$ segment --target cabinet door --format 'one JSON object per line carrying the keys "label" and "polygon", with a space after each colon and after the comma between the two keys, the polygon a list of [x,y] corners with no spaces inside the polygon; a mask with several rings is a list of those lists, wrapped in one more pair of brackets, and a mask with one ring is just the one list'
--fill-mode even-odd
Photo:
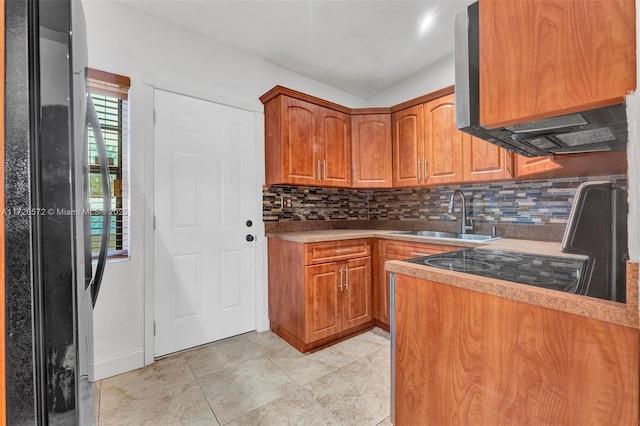
{"label": "cabinet door", "polygon": [[391,114],[368,114],[366,115],[355,115],[351,117],[352,145],[352,186],[360,188],[390,188],[392,184],[392,145]]}
{"label": "cabinet door", "polygon": [[530,175],[558,170],[563,168],[562,166],[554,161],[553,156],[535,157],[526,157],[516,154],[516,177],[518,178]]}
{"label": "cabinet door", "polygon": [[341,299],[342,295],[340,289],[340,268],[338,263],[330,263],[305,267],[305,344],[337,333],[342,330],[341,317]]}
{"label": "cabinet door", "polygon": [[349,260],[342,264],[343,278],[342,305],[342,324],[344,330],[354,327],[372,320],[371,269],[371,257]]}
{"label": "cabinet door", "polygon": [[505,149],[468,134],[463,134],[463,176],[465,182],[492,181],[490,180],[511,179],[513,176],[513,154]]}
{"label": "cabinet door", "polygon": [[320,162],[315,165],[319,170],[322,185],[341,187],[351,187],[351,145],[350,118],[348,114],[343,113],[322,107],[318,107],[318,116],[319,128],[318,139],[321,152]]}
{"label": "cabinet door", "polygon": [[393,187],[407,187],[418,186],[423,183],[424,169],[424,126],[423,105],[417,105],[392,114],[393,132]]}
{"label": "cabinet door", "polygon": [[621,103],[627,94],[636,89],[635,0],[594,1],[590,0],[550,0],[524,1],[480,0],[480,92],[480,125],[496,127],[578,111],[582,109]]}
{"label": "cabinet door", "polygon": [[313,185],[318,185],[318,169],[317,165],[320,158],[317,139],[317,106],[307,102],[283,96],[281,107],[282,157],[282,164],[285,183]]}
{"label": "cabinet door", "polygon": [[426,183],[430,185],[458,182],[462,180],[462,133],[455,127],[455,118],[454,93],[429,102],[424,105],[425,125],[425,155]]}

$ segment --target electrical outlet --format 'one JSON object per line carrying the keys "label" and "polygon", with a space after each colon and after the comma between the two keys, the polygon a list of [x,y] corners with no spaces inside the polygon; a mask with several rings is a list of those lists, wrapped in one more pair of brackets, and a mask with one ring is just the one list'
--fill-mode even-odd
{"label": "electrical outlet", "polygon": [[279,199],[280,203],[280,207],[281,209],[285,208],[289,208],[292,207],[292,201],[291,197],[287,196],[280,196]]}

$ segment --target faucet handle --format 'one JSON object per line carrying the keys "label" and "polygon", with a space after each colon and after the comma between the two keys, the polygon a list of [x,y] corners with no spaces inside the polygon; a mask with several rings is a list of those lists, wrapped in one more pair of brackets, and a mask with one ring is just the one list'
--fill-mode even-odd
{"label": "faucet handle", "polygon": [[465,231],[466,230],[473,231],[474,228],[473,219],[471,218],[468,219],[469,224],[464,224]]}

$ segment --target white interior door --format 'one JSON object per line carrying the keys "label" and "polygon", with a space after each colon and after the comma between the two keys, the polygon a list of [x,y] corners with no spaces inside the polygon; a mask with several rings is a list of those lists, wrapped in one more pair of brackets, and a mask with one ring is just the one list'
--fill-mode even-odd
{"label": "white interior door", "polygon": [[254,235],[255,225],[248,227],[247,221],[257,222],[255,216],[260,200],[253,199],[255,181],[255,116],[250,112],[156,89],[154,99],[156,119],[154,135],[154,194],[155,232],[154,236],[155,282],[155,355],[159,356],[235,335],[255,329],[255,243],[247,240],[247,235]]}

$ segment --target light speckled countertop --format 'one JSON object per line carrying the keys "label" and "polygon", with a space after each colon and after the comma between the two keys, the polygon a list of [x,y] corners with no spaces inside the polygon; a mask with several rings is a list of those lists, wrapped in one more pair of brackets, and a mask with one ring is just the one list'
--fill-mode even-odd
{"label": "light speckled countertop", "polygon": [[[400,261],[387,261],[386,270],[396,273],[402,274],[519,301],[631,327],[638,328],[638,264],[629,263],[627,269],[627,304],[619,303],[516,283]],[[561,243],[513,239],[505,238],[482,243],[471,241],[463,241],[448,239],[419,237],[400,233],[396,230],[368,230],[335,229],[327,230],[306,231],[268,234],[269,238],[277,238],[304,243],[363,238],[379,238],[463,247],[472,247],[509,252],[516,252],[555,256],[584,258],[584,256],[568,255],[561,252]]]}
{"label": "light speckled countertop", "polygon": [[440,238],[429,238],[404,234],[397,230],[368,230],[346,229],[332,229],[330,230],[319,230],[290,232],[271,234],[266,235],[270,238],[277,238],[295,242],[308,243],[343,240],[365,238],[380,238],[444,245],[450,245],[458,247],[475,247],[483,243]]}
{"label": "light speckled countertop", "polygon": [[268,234],[268,237],[303,243],[308,243],[365,238],[377,238],[445,245],[450,245],[458,247],[472,247],[509,252],[529,253],[554,256],[585,258],[584,256],[568,255],[561,252],[561,244],[557,242],[549,242],[502,238],[493,241],[483,242],[441,238],[424,237],[402,233],[397,230],[363,230],[341,229],[304,231]]}
{"label": "light speckled countertop", "polygon": [[273,238],[277,238],[296,242],[307,243],[328,241],[354,239],[361,238],[379,238],[377,237],[388,235],[399,231],[383,230],[369,230],[347,229],[331,229],[329,230],[320,230],[304,231],[288,232],[273,234],[267,234],[267,237]]}

